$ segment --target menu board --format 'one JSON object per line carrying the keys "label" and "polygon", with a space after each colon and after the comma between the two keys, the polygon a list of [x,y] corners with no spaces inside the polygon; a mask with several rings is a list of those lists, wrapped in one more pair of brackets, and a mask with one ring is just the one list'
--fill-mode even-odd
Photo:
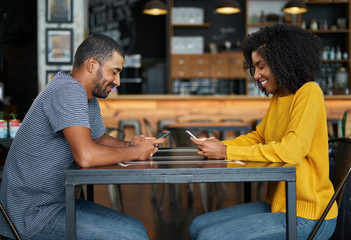
{"label": "menu board", "polygon": [[102,33],[107,35],[111,37],[120,43],[126,52],[130,52],[134,48],[136,39],[136,27],[135,20],[133,14],[133,9],[139,0],[121,0],[117,1],[99,0],[89,0],[89,29],[90,33]]}

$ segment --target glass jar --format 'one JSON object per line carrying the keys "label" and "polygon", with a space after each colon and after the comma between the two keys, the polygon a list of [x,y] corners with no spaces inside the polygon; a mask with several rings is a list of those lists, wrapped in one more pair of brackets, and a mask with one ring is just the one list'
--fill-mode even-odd
{"label": "glass jar", "polygon": [[348,73],[344,67],[340,67],[337,71],[335,77],[335,89],[340,89],[344,90],[348,89]]}

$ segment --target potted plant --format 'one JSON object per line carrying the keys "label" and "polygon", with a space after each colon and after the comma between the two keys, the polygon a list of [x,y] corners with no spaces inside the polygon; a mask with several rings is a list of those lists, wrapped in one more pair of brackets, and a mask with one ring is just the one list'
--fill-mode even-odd
{"label": "potted plant", "polygon": [[[346,138],[346,126],[348,110],[346,110],[343,115],[343,116],[340,120],[340,124],[338,124],[338,130],[334,135],[328,134],[329,135],[329,139],[342,138]],[[330,161],[334,161],[337,149],[337,143],[333,143],[329,145],[329,157]]]}
{"label": "potted plant", "polygon": [[334,132],[334,135],[328,133],[329,137],[329,139],[340,138],[345,138],[346,136],[346,126],[348,110],[346,110],[343,115],[343,116],[339,121],[338,119],[337,130],[338,131]]}

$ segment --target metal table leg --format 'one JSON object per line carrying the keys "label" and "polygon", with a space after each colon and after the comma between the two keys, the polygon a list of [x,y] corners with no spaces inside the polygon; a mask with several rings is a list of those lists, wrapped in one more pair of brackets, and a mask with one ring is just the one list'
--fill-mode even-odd
{"label": "metal table leg", "polygon": [[66,184],[66,239],[69,240],[75,240],[76,238],[76,214],[75,195],[75,186],[72,184]]}
{"label": "metal table leg", "polygon": [[293,239],[297,239],[297,233],[296,212],[296,182],[294,181],[286,181],[286,212],[287,232],[287,239],[291,240]]}

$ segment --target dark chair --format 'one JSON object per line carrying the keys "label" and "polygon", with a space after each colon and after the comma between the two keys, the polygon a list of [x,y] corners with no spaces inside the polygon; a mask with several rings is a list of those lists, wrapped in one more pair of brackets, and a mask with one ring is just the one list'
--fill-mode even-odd
{"label": "dark chair", "polygon": [[[0,202],[0,210],[5,219],[12,231],[16,239],[21,239],[19,234],[17,230],[12,222],[9,217],[4,208],[2,204]],[[0,183],[1,185],[2,170],[3,166],[5,163],[5,162],[9,148],[0,143]],[[0,240],[2,236],[0,234]]]}
{"label": "dark chair", "polygon": [[[319,228],[328,213],[334,202],[336,200],[339,207],[339,216],[340,218],[340,212],[344,210],[339,206],[341,206],[341,202],[344,191],[345,184],[351,172],[351,139],[345,138],[339,138],[333,139],[328,142],[332,144],[336,142],[338,143],[337,151],[335,160],[335,164],[333,168],[333,173],[331,177],[332,182],[335,190],[335,192],[325,209],[322,215],[316,225],[308,240],[313,239]],[[334,234],[338,232],[337,230],[339,225],[339,219]]]}
{"label": "dark chair", "polygon": [[12,231],[17,240],[20,240],[21,238],[17,230],[12,222],[9,217],[4,208],[2,204],[0,202],[0,208],[1,212],[3,215],[5,219]]}

